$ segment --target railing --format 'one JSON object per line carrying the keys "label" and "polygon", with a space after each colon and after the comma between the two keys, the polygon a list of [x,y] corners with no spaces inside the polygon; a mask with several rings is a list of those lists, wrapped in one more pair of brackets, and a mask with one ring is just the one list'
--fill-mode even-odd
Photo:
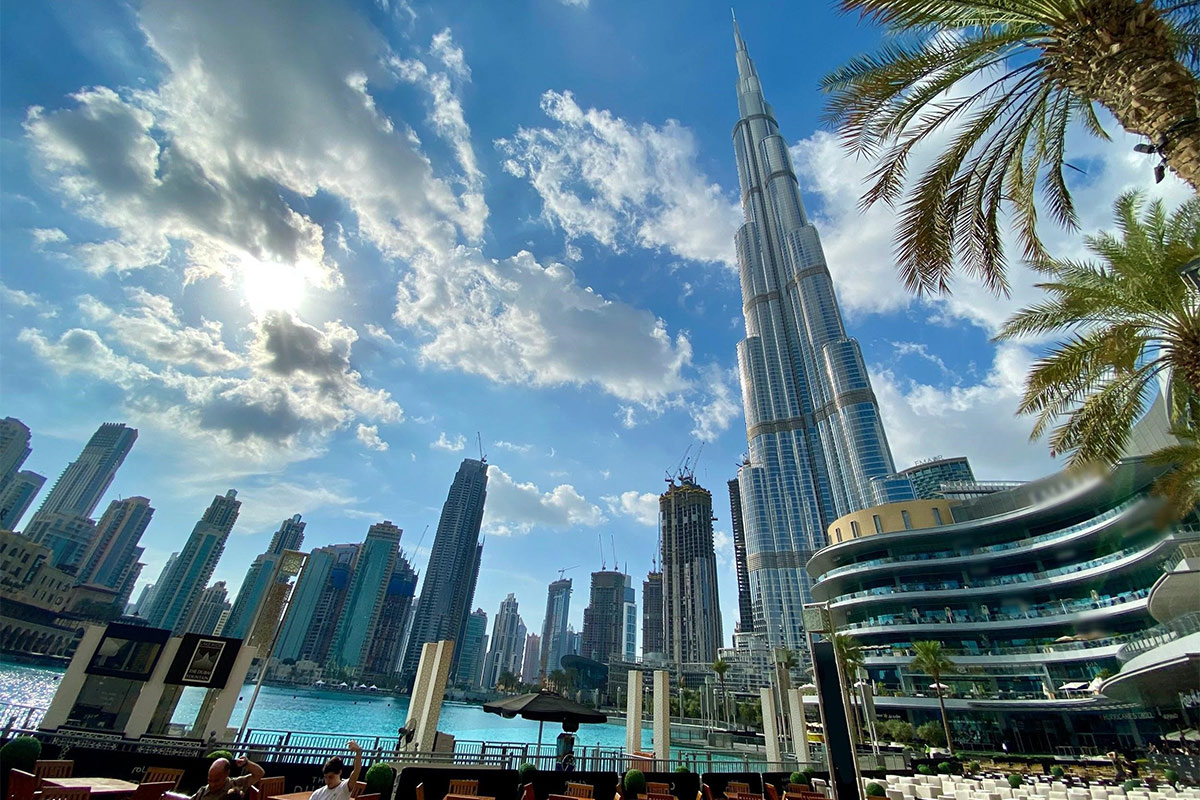
{"label": "railing", "polygon": [[46,711],[45,708],[33,706],[8,703],[0,703],[0,725],[5,732],[14,730],[21,731],[27,731],[34,730],[40,723]]}
{"label": "railing", "polygon": [[[1009,646],[994,642],[985,649],[951,648],[943,648],[942,652],[949,657],[956,658],[972,657],[981,658],[996,656],[1035,654],[1051,654],[1115,646],[1145,635],[1147,631],[1134,634],[1125,634],[1089,640],[1022,646]],[[891,658],[912,658],[916,656],[916,651],[910,647],[893,645],[889,652],[875,651],[864,653],[867,664],[875,664],[877,660]],[[1154,631],[1165,630],[1164,626],[1156,626]]]}
{"label": "railing", "polygon": [[1121,513],[1143,498],[1134,497],[1097,516],[1063,529],[1032,537],[965,550],[948,550],[914,553],[904,556],[890,556],[844,565],[830,570],[818,577],[817,581],[823,581],[841,574],[862,568],[894,563],[903,563],[950,558],[963,558],[997,553],[1027,547],[1031,547],[1044,542],[1065,538],[1094,526],[1099,526]]}
{"label": "railing", "polygon": [[1184,636],[1200,632],[1200,611],[1194,611],[1182,615],[1155,629],[1134,638],[1118,650],[1117,655],[1118,660],[1123,663],[1142,653],[1175,640]]}

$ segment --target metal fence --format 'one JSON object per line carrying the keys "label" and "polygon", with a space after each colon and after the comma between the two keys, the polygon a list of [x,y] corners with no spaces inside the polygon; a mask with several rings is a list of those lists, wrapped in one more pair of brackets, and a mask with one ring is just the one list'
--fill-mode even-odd
{"label": "metal fence", "polygon": [[46,711],[45,708],[33,706],[9,703],[0,703],[0,724],[6,736],[9,731],[28,731],[35,730],[42,720]]}

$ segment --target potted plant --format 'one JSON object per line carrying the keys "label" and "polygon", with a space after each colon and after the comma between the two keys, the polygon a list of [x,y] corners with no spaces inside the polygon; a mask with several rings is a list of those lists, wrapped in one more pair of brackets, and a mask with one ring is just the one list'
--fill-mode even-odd
{"label": "potted plant", "polygon": [[929,764],[920,764],[917,769],[918,773],[922,775],[933,775],[934,771]]}
{"label": "potted plant", "polygon": [[873,782],[866,785],[866,793],[868,797],[875,798],[886,798],[886,792],[883,786],[878,783]]}
{"label": "potted plant", "polygon": [[1060,780],[1065,776],[1065,771],[1063,767],[1059,765],[1054,765],[1051,770],[1051,775],[1055,778]]}
{"label": "potted plant", "polygon": [[[1174,788],[1178,782],[1178,773],[1176,769],[1169,768],[1164,771],[1164,779]],[[2,752],[0,752],[0,759],[2,759]]]}
{"label": "potted plant", "polygon": [[1012,773],[1008,775],[1007,780],[1011,788],[1015,789],[1021,786],[1024,782],[1023,776],[1016,773]]}
{"label": "potted plant", "polygon": [[41,757],[42,747],[40,741],[30,736],[18,736],[0,748],[0,790],[4,797],[8,797],[8,777],[11,769],[17,769],[30,773],[34,772],[36,761]]}
{"label": "potted plant", "polygon": [[943,761],[938,763],[937,768],[937,772],[943,775],[947,775],[951,774],[952,767],[951,762],[947,761]]}
{"label": "potted plant", "polygon": [[626,772],[622,782],[623,790],[623,796],[631,798],[635,798],[645,793],[646,783],[644,775],[642,771],[635,769],[631,769]]}
{"label": "potted plant", "polygon": [[810,779],[802,772],[797,771],[791,773],[789,777],[789,785],[803,786],[807,788],[810,787]]}
{"label": "potted plant", "polygon": [[974,775],[979,773],[981,769],[981,764],[978,760],[974,760],[968,763],[967,768],[970,774]]}

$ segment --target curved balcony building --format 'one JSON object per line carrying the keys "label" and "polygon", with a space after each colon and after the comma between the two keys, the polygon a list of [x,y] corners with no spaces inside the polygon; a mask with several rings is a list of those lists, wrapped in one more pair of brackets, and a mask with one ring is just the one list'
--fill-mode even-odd
{"label": "curved balcony building", "polygon": [[958,669],[942,677],[955,744],[1030,752],[1136,746],[1158,733],[1159,722],[1139,705],[1097,693],[1102,681],[1120,669],[1119,652],[1130,643],[1165,630],[1151,612],[1151,590],[1182,542],[1196,541],[1200,531],[1188,524],[1165,529],[1155,521],[1160,504],[1149,490],[1163,468],[1130,458],[1110,472],[1065,472],[966,502],[912,501],[878,506],[841,517],[829,527],[829,545],[808,561],[814,600],[828,603],[837,632],[852,635],[862,644],[879,714],[918,723],[937,718],[937,698],[929,677],[912,670],[913,641],[939,640]]}

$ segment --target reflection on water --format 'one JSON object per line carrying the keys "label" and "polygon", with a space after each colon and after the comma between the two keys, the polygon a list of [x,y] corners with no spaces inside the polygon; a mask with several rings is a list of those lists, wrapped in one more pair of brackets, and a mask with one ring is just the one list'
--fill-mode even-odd
{"label": "reflection on water", "polygon": [[[298,731],[340,732],[378,736],[394,735],[406,718],[409,699],[374,693],[353,693],[282,688],[265,686],[259,695],[250,722],[252,728]],[[507,719],[484,713],[478,705],[447,703],[443,708],[438,728],[462,740],[483,740],[505,742],[537,742],[539,723],[520,719]],[[47,707],[52,698],[63,670],[0,662],[0,702]],[[623,746],[625,733],[623,724],[582,725],[577,734],[579,745]],[[184,689],[173,722],[186,723],[194,719],[203,696],[203,689]],[[235,727],[241,724],[253,687],[246,684],[232,714],[230,724]],[[543,741],[552,742],[559,731],[559,726],[547,723]],[[650,732],[643,732],[644,749],[650,748]]]}

